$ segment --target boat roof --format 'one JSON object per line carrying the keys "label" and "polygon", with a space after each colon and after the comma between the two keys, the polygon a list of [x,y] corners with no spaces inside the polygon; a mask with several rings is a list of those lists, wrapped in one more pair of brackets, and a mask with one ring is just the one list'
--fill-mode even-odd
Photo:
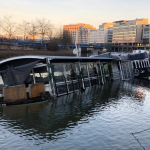
{"label": "boat roof", "polygon": [[111,58],[115,60],[127,61],[138,60],[145,59],[149,59],[149,52],[145,51],[142,53],[125,53],[111,52],[106,53],[98,55],[99,56],[94,56],[96,57],[107,58]]}
{"label": "boat roof", "polygon": [[61,60],[59,59],[64,60],[111,60],[114,58],[102,57],[81,57],[67,56],[41,56],[31,55],[27,55],[25,56],[19,56],[10,58],[0,61],[0,65],[1,64],[11,61],[15,60],[19,59],[17,60],[22,59],[36,59],[43,60],[47,58],[51,60]]}

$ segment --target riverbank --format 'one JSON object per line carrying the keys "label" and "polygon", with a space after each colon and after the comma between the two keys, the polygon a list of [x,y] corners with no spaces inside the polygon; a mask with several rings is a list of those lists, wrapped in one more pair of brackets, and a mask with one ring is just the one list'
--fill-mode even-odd
{"label": "riverbank", "polygon": [[50,51],[34,50],[36,51],[22,50],[0,50],[0,60],[1,60],[9,58],[18,56],[31,55],[38,55],[43,56],[41,55],[46,56],[44,55],[51,56],[75,56],[73,53],[67,50]]}

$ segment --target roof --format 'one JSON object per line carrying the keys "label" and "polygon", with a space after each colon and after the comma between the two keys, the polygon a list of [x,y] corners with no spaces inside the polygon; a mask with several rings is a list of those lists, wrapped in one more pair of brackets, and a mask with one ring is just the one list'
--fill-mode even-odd
{"label": "roof", "polygon": [[110,54],[110,52],[98,55],[99,56],[94,56],[96,57],[107,58],[111,58],[115,60],[130,61],[134,60],[149,59],[149,54],[148,50],[147,53],[144,49],[144,52],[138,53],[123,53],[111,52]]}
{"label": "roof", "polygon": [[93,57],[75,57],[71,56],[73,57],[69,56],[70,57],[62,56],[48,56],[45,58],[50,58],[51,60],[56,59],[71,59],[69,60],[73,59],[76,60],[74,59],[78,60],[82,60],[80,59],[84,60],[82,59],[87,60],[103,60],[101,59],[107,60],[108,59],[109,60],[113,58],[103,57],[104,58]]}
{"label": "roof", "polygon": [[29,59],[27,58],[32,59],[38,59],[41,60],[39,59],[43,60],[47,58],[51,60],[70,60],[68,59],[73,60],[111,60],[114,58],[102,57],[77,57],[71,56],[73,57],[69,56],[41,56],[31,55],[28,55],[24,56],[19,56],[10,58],[0,61],[0,65],[1,64],[11,61],[15,60],[19,59],[17,60],[22,59]]}

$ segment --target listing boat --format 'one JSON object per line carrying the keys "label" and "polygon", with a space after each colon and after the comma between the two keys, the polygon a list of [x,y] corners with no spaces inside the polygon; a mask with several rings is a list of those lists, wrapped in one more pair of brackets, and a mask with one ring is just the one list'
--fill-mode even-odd
{"label": "listing boat", "polygon": [[102,57],[104,58],[96,57],[91,58],[89,57],[73,57],[51,56],[18,56],[20,57],[15,57],[7,59],[0,61],[0,74],[2,78],[3,83],[3,89],[2,96],[0,104],[4,105],[25,103],[42,100],[46,100],[52,97],[56,97],[78,91],[87,87],[92,86],[98,84],[105,84],[106,78],[109,74],[108,65],[110,65],[113,58],[108,58]]}
{"label": "listing boat", "polygon": [[149,51],[138,51],[138,50],[131,53],[107,53],[100,55],[89,57],[83,57],[43,56],[20,56],[7,59],[0,61],[0,74],[2,78],[2,88],[0,102],[1,105],[7,105],[27,103],[46,100],[75,92],[81,90],[83,90],[88,87],[99,84],[106,84],[107,79],[118,80],[129,80],[135,77],[146,77],[150,76]]}

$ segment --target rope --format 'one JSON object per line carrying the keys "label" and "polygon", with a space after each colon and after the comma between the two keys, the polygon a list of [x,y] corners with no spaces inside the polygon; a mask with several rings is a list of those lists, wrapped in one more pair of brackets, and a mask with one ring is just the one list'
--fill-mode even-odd
{"label": "rope", "polygon": [[145,150],[145,149],[136,137],[133,133],[131,133],[137,141],[141,147]]}
{"label": "rope", "polygon": [[133,133],[131,133],[137,141],[141,147],[145,150],[144,146],[142,146],[142,145],[139,140],[138,140],[134,134],[137,134],[150,130],[150,128],[137,132]]}

